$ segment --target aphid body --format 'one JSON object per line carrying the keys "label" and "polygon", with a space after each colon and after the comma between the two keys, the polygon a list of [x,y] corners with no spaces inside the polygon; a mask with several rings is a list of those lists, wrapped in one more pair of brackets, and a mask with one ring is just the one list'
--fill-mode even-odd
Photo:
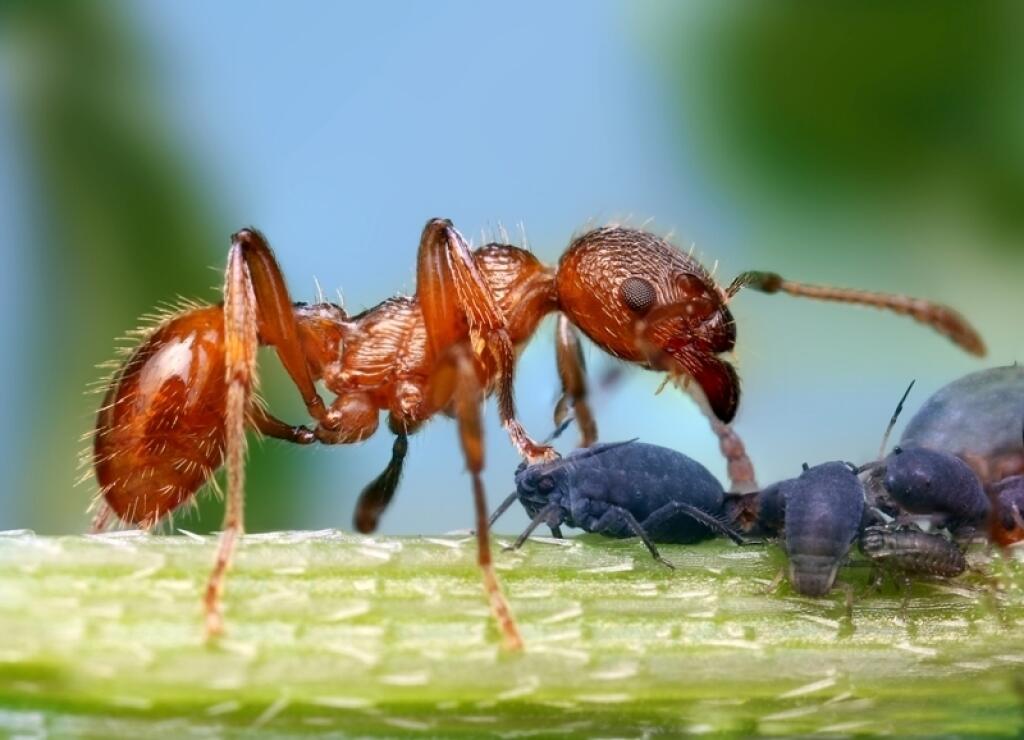
{"label": "aphid body", "polygon": [[537,525],[546,524],[557,533],[561,524],[616,538],[640,537],[655,556],[659,557],[652,543],[695,543],[721,533],[737,537],[725,524],[723,511],[724,491],[720,483],[703,465],[676,450],[635,441],[615,443],[602,443],[572,452],[564,458],[550,462],[520,467],[515,476],[516,491],[492,517],[492,522],[515,500],[520,501],[532,519],[531,524],[517,544],[521,544]]}
{"label": "aphid body", "polygon": [[805,469],[798,478],[783,481],[769,488],[769,504],[765,515],[776,525],[781,518],[783,543],[789,560],[789,579],[799,593],[810,596],[823,596],[833,588],[839,566],[844,562],[859,531],[864,513],[864,491],[860,480],[852,467],[845,462],[829,462]]}

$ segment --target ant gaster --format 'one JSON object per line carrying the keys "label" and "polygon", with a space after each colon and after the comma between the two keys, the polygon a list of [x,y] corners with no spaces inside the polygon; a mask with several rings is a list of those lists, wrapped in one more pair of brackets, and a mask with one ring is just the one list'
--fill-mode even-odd
{"label": "ant gaster", "polygon": [[[554,459],[554,451],[531,440],[517,418],[513,398],[514,351],[529,340],[546,314],[559,313],[556,358],[565,396],[583,423],[583,445],[594,443],[597,433],[587,409],[584,369],[574,326],[608,354],[649,368],[692,377],[706,394],[713,412],[723,423],[733,419],[739,399],[739,381],[732,366],[718,356],[733,349],[737,331],[727,303],[741,287],[874,306],[908,315],[935,328],[972,353],[984,354],[981,338],[960,316],[948,308],[912,298],[792,283],[772,273],[745,272],[724,290],[696,260],[651,233],[622,227],[597,228],[575,238],[555,268],[541,264],[531,252],[508,244],[489,244],[473,251],[448,220],[429,220],[419,242],[416,295],[389,299],[353,317],[332,303],[294,304],[270,248],[261,233],[247,228],[234,235],[228,257],[222,305],[189,306],[169,317],[144,339],[113,376],[97,419],[93,461],[102,497],[93,527],[101,530],[115,514],[121,521],[148,528],[189,500],[222,464],[227,466],[227,500],[223,533],[205,594],[206,634],[222,632],[221,595],[234,547],[242,531],[246,427],[297,444],[345,444],[365,440],[377,430],[381,410],[389,412],[388,427],[397,436],[390,465],[364,491],[357,505],[356,528],[372,532],[397,487],[408,435],[440,411],[455,417],[474,493],[479,563],[490,605],[509,649],[521,646],[521,637],[491,565],[482,472],[484,462],[479,404],[485,394],[496,393],[501,420],[518,452],[529,461]],[[316,424],[313,428],[281,422],[255,400],[257,347],[272,346]],[[314,385],[319,380],[336,398],[325,404]]]}

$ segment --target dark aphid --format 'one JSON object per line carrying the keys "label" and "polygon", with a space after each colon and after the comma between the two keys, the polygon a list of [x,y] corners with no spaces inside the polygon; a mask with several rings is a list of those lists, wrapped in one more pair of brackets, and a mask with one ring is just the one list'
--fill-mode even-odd
{"label": "dark aphid", "polygon": [[564,458],[550,462],[520,467],[516,474],[516,490],[491,516],[491,525],[518,499],[531,517],[531,523],[512,547],[519,548],[537,526],[545,524],[559,537],[561,524],[616,538],[639,537],[654,557],[665,564],[654,543],[695,543],[722,533],[738,542],[743,539],[724,523],[724,491],[717,479],[702,465],[680,452],[635,441],[597,444],[589,448],[576,450]]}
{"label": "dark aphid", "polygon": [[1015,475],[1003,479],[993,484],[989,489],[993,506],[991,534],[998,545],[1006,546],[1024,540],[1024,475]]}
{"label": "dark aphid", "polygon": [[877,565],[907,575],[927,575],[949,578],[958,576],[966,570],[967,564],[963,553],[957,545],[941,534],[924,532],[916,529],[894,529],[887,526],[869,526],[861,533],[860,550]]}
{"label": "dark aphid", "polygon": [[969,374],[943,387],[928,399],[908,423],[899,443],[902,448],[923,447],[956,455],[969,463],[986,485],[1010,475],[1024,473],[1024,446],[1021,439],[1024,426],[1024,367],[1016,365],[991,368]]}
{"label": "dark aphid", "polygon": [[829,462],[808,468],[797,478],[783,481],[766,489],[768,504],[766,518],[777,523],[781,518],[783,542],[789,559],[789,575],[792,585],[799,593],[810,596],[824,596],[833,587],[839,566],[844,562],[859,531],[864,512],[864,490],[854,468],[844,462]]}
{"label": "dark aphid", "polygon": [[1009,492],[1020,483],[1002,483],[1024,472],[1024,367],[1015,365],[992,368],[967,375],[945,386],[928,399],[908,424],[900,443],[903,449],[922,447],[954,455],[966,462],[979,478],[991,502],[993,514],[989,521],[991,540],[1003,546],[1024,540],[1024,528],[1019,521],[1021,499]]}
{"label": "dark aphid", "polygon": [[990,510],[989,501],[977,477],[968,465],[959,458],[949,453],[925,448],[909,448],[896,447],[883,463],[882,485],[887,493],[902,510],[911,514],[933,516],[959,540],[970,539],[978,529],[983,528],[988,519]]}

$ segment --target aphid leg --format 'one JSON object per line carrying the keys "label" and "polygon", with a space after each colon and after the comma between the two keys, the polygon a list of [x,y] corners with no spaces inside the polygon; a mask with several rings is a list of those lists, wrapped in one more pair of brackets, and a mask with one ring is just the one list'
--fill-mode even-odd
{"label": "aphid leg", "polygon": [[613,527],[620,522],[624,522],[631,532],[641,540],[655,560],[671,569],[676,568],[671,562],[662,557],[657,547],[644,528],[636,519],[629,510],[611,504],[590,531],[600,532]]}
{"label": "aphid leg", "polygon": [[785,575],[786,573],[785,568],[780,568],[773,578],[765,587],[763,593],[766,594],[771,594],[776,593],[785,579]]}
{"label": "aphid leg", "polygon": [[381,516],[391,502],[399,482],[408,448],[408,435],[403,431],[397,434],[393,446],[391,459],[383,472],[363,489],[357,502],[354,514],[354,525],[357,531],[366,534],[374,532],[377,528]]}
{"label": "aphid leg", "polygon": [[809,284],[790,281],[773,272],[751,271],[738,275],[726,291],[727,297],[732,297],[740,290],[746,287],[768,294],[782,292],[795,296],[875,307],[908,316],[931,327],[946,336],[970,354],[984,356],[986,352],[984,343],[977,331],[959,313],[944,305],[903,295],[882,293]]}
{"label": "aphid leg", "polygon": [[539,511],[533,518],[526,528],[517,538],[513,544],[505,548],[505,551],[511,551],[520,549],[535,529],[541,524],[545,523],[550,515],[558,510],[558,504],[548,504]]}
{"label": "aphid leg", "polygon": [[691,518],[716,533],[727,537],[737,544],[746,544],[747,540],[732,528],[714,516],[692,505],[676,501],[671,501],[653,512],[644,520],[643,527],[648,532],[654,533],[663,525],[676,517],[681,515]]}
{"label": "aphid leg", "polygon": [[852,620],[853,616],[854,592],[853,586],[848,583],[840,581],[837,585],[844,595],[843,600],[844,616],[847,621]]}
{"label": "aphid leg", "polygon": [[209,639],[223,633],[222,597],[225,577],[238,538],[243,531],[244,484],[246,444],[245,423],[254,381],[256,354],[258,345],[256,305],[253,282],[242,248],[237,238],[229,253],[224,292],[224,342],[226,381],[225,440],[227,476],[227,495],[223,528],[213,569],[209,577],[205,596],[206,634]]}
{"label": "aphid leg", "polygon": [[495,523],[518,499],[518,493],[513,491],[491,515],[488,522],[488,527],[492,528]]}
{"label": "aphid leg", "polygon": [[507,332],[507,325],[485,279],[477,267],[467,244],[449,220],[435,219],[428,222],[421,237],[417,266],[417,294],[423,315],[428,341],[434,356],[439,358],[449,348],[464,340],[467,328],[473,357],[480,361],[493,363],[497,373],[497,394],[499,415],[513,443],[521,455],[530,462],[553,460],[556,455],[553,449],[536,443],[526,432],[516,415],[514,399],[514,379],[515,353]]}
{"label": "aphid leg", "polygon": [[563,392],[556,405],[553,419],[557,428],[566,420],[571,406],[580,431],[580,447],[589,447],[597,441],[597,426],[587,399],[586,366],[579,335],[565,314],[559,314],[556,329],[556,362]]}
{"label": "aphid leg", "polygon": [[444,407],[450,401],[457,422],[461,446],[472,481],[476,519],[476,534],[478,546],[478,564],[482,572],[485,593],[488,598],[491,611],[502,634],[505,648],[514,652],[523,648],[523,643],[515,620],[494,570],[490,546],[487,503],[481,474],[484,464],[483,430],[480,409],[484,397],[471,351],[463,342],[452,346],[435,370],[431,382],[431,397],[436,408]]}
{"label": "aphid leg", "polygon": [[559,525],[549,525],[549,528],[553,537],[557,539],[564,539],[562,532]]}

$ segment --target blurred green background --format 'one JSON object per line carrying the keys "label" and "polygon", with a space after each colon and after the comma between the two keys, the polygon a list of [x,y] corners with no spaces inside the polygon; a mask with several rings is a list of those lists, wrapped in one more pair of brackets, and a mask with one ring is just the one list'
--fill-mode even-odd
{"label": "blurred green background", "polygon": [[[739,359],[746,392],[737,424],[765,482],[794,472],[802,461],[869,458],[905,382],[918,377],[916,401],[963,372],[1020,358],[1024,220],[1024,5],[1012,2],[802,3],[522,3],[506,8],[469,3],[283,4],[230,2],[42,3],[0,0],[0,168],[2,397],[0,527],[55,532],[83,530],[92,482],[74,488],[76,457],[100,399],[83,392],[138,316],[181,295],[215,300],[230,232],[251,223],[269,234],[297,300],[314,296],[314,276],[354,313],[396,292],[413,290],[416,241],[425,219],[447,215],[470,237],[523,223],[533,250],[553,262],[574,233],[590,224],[623,219],[673,236],[728,279],[746,268],[774,269],[796,279],[910,293],[951,302],[974,321],[990,344],[990,358],[978,362],[907,320],[864,310],[749,294],[738,297]],[[252,447],[247,522],[251,530],[348,526],[355,495],[387,461],[391,440],[383,434],[360,446],[298,450],[272,441]],[[469,491],[451,422],[437,421],[414,438],[406,477],[384,532],[442,531],[471,525]],[[603,438],[639,437],[686,451],[722,475],[715,443],[691,402],[672,393],[653,396],[658,377],[633,371],[618,388],[595,393]],[[517,389],[523,418],[536,436],[546,435],[557,386],[548,324],[521,358]],[[515,456],[490,409],[487,482],[492,501],[510,491]],[[303,411],[271,356],[261,353],[264,385],[278,415],[299,422]],[[178,524],[199,531],[220,525],[214,501]],[[592,347],[587,352],[594,378],[611,363]],[[502,525],[512,531],[525,521],[519,511]]]}

